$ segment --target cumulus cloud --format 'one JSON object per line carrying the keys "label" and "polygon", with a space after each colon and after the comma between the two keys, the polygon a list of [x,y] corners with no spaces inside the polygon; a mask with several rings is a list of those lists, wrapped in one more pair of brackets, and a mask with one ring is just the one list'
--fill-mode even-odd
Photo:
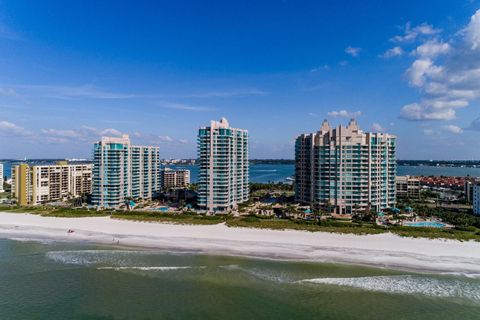
{"label": "cumulus cloud", "polygon": [[334,111],[327,112],[328,116],[335,117],[342,117],[351,118],[355,118],[361,115],[361,112],[359,111],[352,112],[342,109],[344,110]]}
{"label": "cumulus cloud", "polygon": [[374,132],[385,132],[386,130],[383,126],[378,123],[373,123],[371,127],[371,130]]}
{"label": "cumulus cloud", "polygon": [[422,44],[415,49],[413,53],[416,55],[427,58],[434,58],[440,55],[448,53],[451,49],[450,45],[447,43],[437,41],[439,40],[433,39],[435,40],[430,40]]}
{"label": "cumulus cloud", "polygon": [[425,23],[422,24],[412,28],[410,22],[407,22],[404,29],[404,34],[402,35],[398,35],[392,38],[391,40],[395,42],[407,42],[415,40],[420,36],[425,36],[425,35],[429,36],[437,34],[441,32],[441,29],[437,29],[432,26],[432,25]]}
{"label": "cumulus cloud", "polygon": [[397,46],[387,50],[382,56],[383,57],[388,59],[389,58],[400,56],[401,56],[404,54],[404,50],[399,46]]}
{"label": "cumulus cloud", "polygon": [[480,48],[479,43],[480,25],[480,9],[471,18],[469,24],[447,42],[437,39],[424,39],[412,53],[417,57],[405,73],[411,86],[418,89],[422,97],[420,101],[407,104],[401,110],[401,117],[410,120],[450,120],[456,118],[456,109],[466,107],[474,100],[480,97]]}
{"label": "cumulus cloud", "polygon": [[345,53],[346,53],[352,56],[353,57],[357,57],[359,54],[361,50],[361,48],[348,46],[349,47],[345,48]]}
{"label": "cumulus cloud", "polygon": [[477,50],[480,46],[480,10],[476,10],[478,11],[471,17],[471,20],[469,24],[464,30],[466,34],[467,41],[468,41],[472,50]]}

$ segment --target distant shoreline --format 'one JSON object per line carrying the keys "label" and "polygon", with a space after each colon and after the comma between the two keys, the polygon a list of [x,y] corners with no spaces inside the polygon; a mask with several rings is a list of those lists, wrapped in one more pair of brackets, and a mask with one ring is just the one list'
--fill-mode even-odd
{"label": "distant shoreline", "polygon": [[[285,231],[243,228],[229,228],[223,224],[211,225],[183,225],[117,220],[105,217],[71,218],[41,217],[37,215],[0,212],[0,238],[23,240],[36,240],[75,241],[148,248],[197,252],[204,254],[240,256],[285,260],[354,264],[385,268],[440,273],[460,273],[469,276],[480,276],[480,243],[471,241],[466,242],[409,238],[403,238],[389,233],[374,235],[358,235],[286,230]],[[68,230],[75,231],[68,234]]]}

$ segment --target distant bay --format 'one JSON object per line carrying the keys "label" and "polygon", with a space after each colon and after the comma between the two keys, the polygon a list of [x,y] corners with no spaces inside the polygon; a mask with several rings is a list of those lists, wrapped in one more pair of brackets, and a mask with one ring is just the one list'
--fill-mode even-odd
{"label": "distant bay", "polygon": [[[295,168],[293,164],[250,164],[250,181],[254,183],[287,182],[287,178],[293,177]],[[398,175],[427,176],[480,176],[480,168],[462,167],[418,166],[412,166],[405,165],[401,166],[398,166],[397,171]],[[181,166],[167,166],[171,168],[186,169],[191,170],[191,182],[197,182],[198,178],[198,167],[195,165],[183,165]],[[11,177],[11,164],[7,161],[4,165],[4,176]]]}
{"label": "distant bay", "polygon": [[[250,181],[254,183],[286,182],[288,178],[294,176],[295,169],[293,164],[250,164]],[[397,166],[397,175],[428,176],[480,176],[480,168],[450,167],[422,166]],[[198,166],[169,166],[175,168],[189,169],[191,172],[191,181],[196,182],[198,178]]]}

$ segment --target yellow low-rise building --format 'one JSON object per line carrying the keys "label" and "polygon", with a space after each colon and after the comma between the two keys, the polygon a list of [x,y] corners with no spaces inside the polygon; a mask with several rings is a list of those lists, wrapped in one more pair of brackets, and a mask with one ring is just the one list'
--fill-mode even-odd
{"label": "yellow low-rise building", "polygon": [[92,164],[69,164],[65,161],[60,161],[53,165],[36,165],[20,164],[12,167],[12,187],[11,191],[12,199],[16,201],[19,205],[32,205],[54,201],[58,201],[80,196],[84,194],[91,194],[92,188]]}

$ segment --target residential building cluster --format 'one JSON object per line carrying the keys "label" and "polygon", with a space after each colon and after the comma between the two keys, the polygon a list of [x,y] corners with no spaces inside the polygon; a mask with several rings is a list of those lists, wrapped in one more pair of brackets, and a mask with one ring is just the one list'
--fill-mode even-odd
{"label": "residential building cluster", "polygon": [[461,177],[454,177],[432,176],[421,176],[423,177],[419,177],[421,184],[424,185],[432,187],[455,188],[459,189],[463,189],[465,184],[465,178]]}
{"label": "residential building cluster", "polygon": [[46,202],[59,201],[74,197],[78,197],[92,193],[92,164],[69,164],[65,160],[52,165],[36,165],[20,164],[12,167],[12,181],[11,190],[12,198],[16,199],[19,205],[34,205]]}
{"label": "residential building cluster", "polygon": [[[70,163],[63,161],[48,165],[17,164],[12,167],[11,197],[20,205],[33,205],[89,195],[94,206],[102,208],[118,208],[139,200],[153,200],[162,191],[185,189],[191,184],[190,171],[176,166],[194,163],[198,165],[199,171],[195,202],[200,212],[217,213],[227,213],[238,209],[239,205],[249,200],[249,135],[247,130],[231,127],[227,119],[223,118],[219,121],[211,121],[209,126],[200,127],[197,137],[197,160],[160,160],[159,146],[137,146],[132,144],[128,135],[117,137],[103,137],[93,145],[93,164]],[[385,132],[363,132],[353,118],[347,126],[341,125],[333,128],[326,119],[317,132],[298,135],[295,142],[295,202],[303,206],[340,215],[371,211],[380,212],[389,208],[394,208],[398,199],[419,200],[422,188],[463,188],[467,202],[473,203],[475,214],[480,214],[480,180],[472,178],[396,176],[396,137]],[[0,193],[3,185],[3,168],[0,163]],[[167,162],[171,167],[162,168]]]}

